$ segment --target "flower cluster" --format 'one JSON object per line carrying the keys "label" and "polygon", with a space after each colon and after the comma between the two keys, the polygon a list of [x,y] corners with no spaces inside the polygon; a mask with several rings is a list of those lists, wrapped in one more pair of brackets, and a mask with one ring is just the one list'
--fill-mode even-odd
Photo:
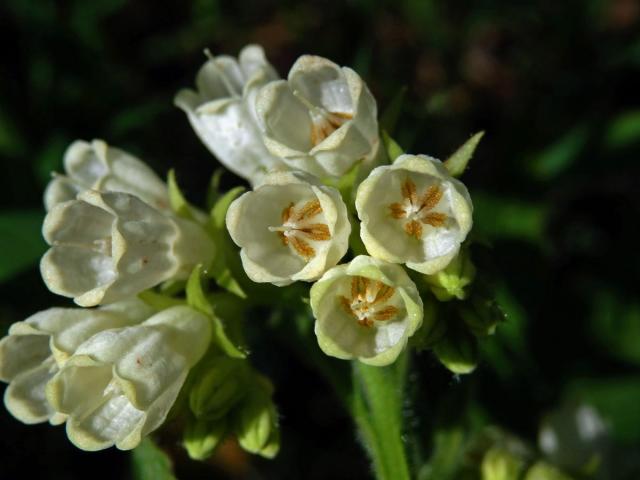
{"label": "flower cluster", "polygon": [[[9,412],[24,423],[65,423],[69,439],[81,449],[132,448],[163,423],[181,392],[185,401],[174,406],[184,424],[183,444],[192,458],[205,459],[226,436],[234,436],[245,450],[272,458],[280,446],[272,384],[250,366],[238,332],[247,307],[259,301],[257,282],[285,287],[297,281],[311,282],[310,302],[318,345],[328,355],[381,367],[394,362],[415,334],[429,345],[438,329],[430,307],[434,300],[464,299],[475,271],[464,243],[472,227],[472,203],[466,187],[454,177],[463,171],[479,137],[444,162],[425,155],[399,155],[397,144],[379,130],[376,100],[361,77],[354,71],[317,56],[304,55],[296,61],[285,80],[280,78],[259,46],[244,47],[238,58],[210,56],[196,76],[196,90],[182,90],[174,97],[200,139],[226,168],[248,181],[253,189],[239,196],[241,186],[226,193],[214,192],[217,199],[209,216],[186,202],[171,173],[167,184],[139,159],[100,140],[72,142],[64,156],[64,174],[55,174],[45,192],[44,238],[50,247],[39,264],[45,285],[54,293],[71,298],[82,308],[51,308],[13,325],[0,344],[0,379],[9,383],[4,399]],[[434,351],[452,371],[471,371],[459,357],[450,360],[452,349],[443,340]],[[464,312],[474,332],[490,329],[469,306]],[[208,290],[203,274],[217,285]],[[243,268],[232,268],[237,255]]]}

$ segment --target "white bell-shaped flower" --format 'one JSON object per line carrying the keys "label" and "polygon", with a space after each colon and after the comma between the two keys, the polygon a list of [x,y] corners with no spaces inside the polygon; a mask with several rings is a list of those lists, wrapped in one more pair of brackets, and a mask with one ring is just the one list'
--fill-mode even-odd
{"label": "white bell-shaped flower", "polygon": [[392,363],[404,349],[408,340],[423,323],[423,304],[415,284],[402,267],[363,255],[353,259],[349,264],[339,265],[326,272],[311,288],[310,303],[316,320],[315,331],[320,348],[328,355],[342,359],[357,359],[366,364],[381,366]]}
{"label": "white bell-shaped flower", "polygon": [[358,74],[347,67],[340,67],[329,60],[321,57],[306,55],[299,58],[290,70],[287,80],[271,82],[259,91],[256,101],[256,109],[267,147],[271,153],[283,159],[290,167],[311,173],[322,178],[343,175],[358,161],[371,162],[376,155],[380,143],[378,130],[376,102],[366,85]]}
{"label": "white bell-shaped flower", "polygon": [[243,266],[250,279],[256,282],[268,282],[283,287],[297,280],[314,281],[342,258],[348,249],[348,238],[351,231],[346,206],[337,190],[320,184],[315,178],[301,172],[276,172],[268,175],[260,186],[236,199],[229,207],[226,218],[226,226],[234,242],[240,247]]}
{"label": "white bell-shaped flower", "polygon": [[45,191],[44,201],[47,211],[51,210],[55,205],[76,198],[77,194],[86,190],[109,191],[123,192],[132,194],[158,209],[169,209],[169,202],[167,186],[148,165],[132,155],[120,149],[110,146],[102,140],[94,140],[90,143],[82,140],[76,140],[65,151],[63,162],[65,175],[55,174]]}
{"label": "white bell-shaped flower", "polygon": [[445,268],[458,252],[472,225],[472,203],[466,187],[459,181],[453,178],[439,160],[423,155],[402,155],[393,164],[375,168],[359,186],[356,197],[356,207],[361,223],[361,236],[369,255],[394,263],[404,263],[410,268],[425,274],[433,274]]}
{"label": "white bell-shaped flower", "polygon": [[257,45],[249,45],[242,49],[237,60],[229,56],[210,57],[197,73],[196,80],[196,91],[189,89],[183,89],[175,96],[174,103],[186,113],[193,128],[206,147],[230,170],[254,184],[260,180],[266,172],[284,168],[283,162],[269,153],[264,144],[255,118],[254,99],[258,89],[270,81],[279,78],[276,72],[266,59],[263,49]]}
{"label": "white bell-shaped flower", "polygon": [[45,387],[78,346],[95,334],[106,329],[117,328],[141,322],[152,314],[153,310],[138,299],[132,299],[99,309],[88,309],[52,308],[35,314],[25,320],[12,325],[7,336],[0,340],[0,380],[9,383],[4,395],[4,401],[7,408],[13,416],[24,423],[31,424],[43,422],[49,420],[53,425],[63,422],[67,416],[58,413],[51,407],[45,396]]}
{"label": "white bell-shaped flower", "polygon": [[95,335],[78,347],[73,355],[47,385],[46,396],[55,410],[68,416],[66,426],[68,438],[79,448],[90,451],[105,449],[114,445],[123,450],[135,448],[143,438],[163,423],[181,388],[191,367],[197,363],[209,346],[211,331],[210,321],[206,316],[186,306],[176,306],[160,312],[139,325],[104,331]]}
{"label": "white bell-shaped flower", "polygon": [[43,231],[45,239],[51,246],[40,261],[41,272],[46,285],[52,292],[69,297],[74,297],[74,301],[81,306],[91,306],[108,303],[127,298],[167,280],[186,278],[195,265],[201,263],[206,265],[213,259],[214,244],[202,227],[194,222],[169,215],[157,210],[130,194],[89,190],[79,194],[77,199],[56,205],[45,217]]}

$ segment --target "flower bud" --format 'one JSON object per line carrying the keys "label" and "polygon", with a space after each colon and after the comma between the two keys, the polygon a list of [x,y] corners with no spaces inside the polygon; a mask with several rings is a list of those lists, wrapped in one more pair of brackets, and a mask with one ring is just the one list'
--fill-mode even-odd
{"label": "flower bud", "polygon": [[218,420],[210,421],[201,420],[190,418],[185,429],[183,439],[183,445],[191,459],[196,460],[204,460],[211,456],[216,448],[226,436],[228,428],[226,419],[224,418]]}
{"label": "flower bud", "polygon": [[285,168],[283,162],[269,153],[264,144],[255,118],[254,99],[258,89],[270,81],[279,77],[267,60],[261,46],[249,45],[242,49],[237,60],[228,56],[210,57],[196,75],[196,91],[188,89],[181,90],[175,97],[174,103],[186,113],[193,128],[206,147],[231,171],[255,184],[269,171]]}
{"label": "flower bud", "polygon": [[194,266],[200,263],[207,264],[213,259],[214,244],[205,231],[196,223],[162,213],[130,194],[111,192],[100,192],[89,190],[78,195],[77,199],[56,205],[45,217],[42,234],[51,247],[41,260],[41,272],[46,285],[52,292],[69,297],[74,297],[74,301],[81,306],[92,306],[115,301],[133,296],[166,280],[187,278]]}
{"label": "flower bud", "polygon": [[542,461],[538,461],[528,470],[523,480],[572,480],[572,478],[547,462]]}
{"label": "flower bud", "polygon": [[357,161],[372,162],[376,155],[380,144],[378,130],[376,102],[366,85],[357,73],[346,67],[340,67],[329,60],[321,57],[304,55],[297,60],[289,72],[288,79],[271,82],[259,91],[256,100],[256,112],[263,131],[265,144],[272,154],[282,159],[289,167],[311,173],[320,177],[334,177],[344,175]]}
{"label": "flower bud", "polygon": [[514,480],[518,479],[520,474],[524,468],[524,461],[512,453],[505,449],[498,447],[494,447],[487,451],[483,458],[481,466],[482,480]]}
{"label": "flower bud", "polygon": [[469,253],[467,249],[461,249],[459,253],[453,259],[445,268],[434,274],[430,275],[425,275],[425,279],[430,289],[439,301],[448,301],[453,299],[464,300],[467,296],[467,291],[464,289],[472,282],[475,277],[476,270],[471,260]]}
{"label": "flower bud", "polygon": [[[9,383],[4,396],[5,405],[13,416],[24,423],[31,424],[43,422],[47,420],[55,424],[64,421],[64,416],[58,415],[45,399],[45,387],[47,383],[74,352],[79,345],[96,333],[106,329],[121,327],[138,323],[151,314],[152,310],[136,298],[127,301],[116,303],[114,310],[98,309],[92,310],[84,309],[52,308],[35,314],[23,321],[14,323],[9,330],[9,334],[0,341],[0,380]],[[121,306],[123,311],[114,311]]]}
{"label": "flower bud", "polygon": [[355,358],[370,365],[381,366],[394,362],[405,346],[408,340],[423,323],[423,304],[417,289],[402,267],[366,256],[358,256],[348,264],[340,265],[329,270],[311,287],[310,298],[311,306],[316,320],[315,331],[320,348],[328,355],[343,359]]}
{"label": "flower bud", "polygon": [[344,255],[348,248],[348,240],[351,230],[346,207],[337,189],[322,185],[314,178],[301,172],[279,172],[268,175],[263,183],[251,192],[247,192],[232,203],[227,212],[226,225],[233,241],[240,246],[243,266],[249,278],[255,282],[269,282],[279,286],[284,286],[298,280],[311,281],[318,279],[327,269],[335,265]]}
{"label": "flower bud", "polygon": [[189,403],[191,410],[198,419],[214,420],[223,417],[246,393],[246,362],[223,356],[217,356],[199,368],[199,374],[192,387],[189,398]]}
{"label": "flower bud", "polygon": [[247,395],[240,406],[234,430],[241,447],[247,451],[268,458],[273,458],[277,454],[280,444],[277,411],[271,399],[270,393],[257,384]]}
{"label": "flower bud", "polygon": [[161,210],[169,208],[168,190],[166,184],[155,174],[151,168],[139,159],[124,151],[108,145],[103,140],[94,140],[90,143],[82,140],[75,140],[67,149],[64,155],[64,163],[65,175],[55,175],[47,187],[44,197],[45,206],[48,211],[58,204],[76,198],[77,194],[87,190],[122,192],[134,195],[150,205]]}
{"label": "flower bud", "polygon": [[190,368],[197,363],[209,346],[211,331],[211,321],[204,315],[186,306],[175,306],[154,315],[139,325],[103,331],[81,344],[47,385],[46,394],[48,401],[55,410],[68,416],[66,432],[72,443],[84,450],[95,451],[113,446],[125,450],[135,448],[143,438],[162,424],[182,387]]}
{"label": "flower bud", "polygon": [[429,275],[435,274],[445,268],[456,256],[472,225],[472,204],[466,187],[450,175],[439,160],[422,155],[402,155],[393,164],[375,168],[358,188],[356,196],[356,208],[361,222],[361,237],[369,255],[393,263],[403,263],[413,270]]}

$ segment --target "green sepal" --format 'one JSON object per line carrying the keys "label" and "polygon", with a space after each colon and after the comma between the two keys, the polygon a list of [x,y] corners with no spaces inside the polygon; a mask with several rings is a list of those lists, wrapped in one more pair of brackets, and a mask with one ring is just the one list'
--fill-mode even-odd
{"label": "green sepal", "polygon": [[444,161],[444,165],[452,176],[457,177],[461,176],[466,169],[468,164],[472,157],[478,144],[484,135],[485,131],[481,131],[475,134],[453,153],[448,159]]}
{"label": "green sepal", "polygon": [[220,347],[224,353],[234,358],[242,359],[246,358],[246,353],[233,343],[227,334],[221,319],[215,313],[214,307],[205,294],[202,284],[202,265],[198,265],[193,270],[187,282],[186,291],[187,304],[193,308],[208,316],[212,322],[212,341]]}
{"label": "green sepal", "polygon": [[191,387],[189,398],[189,406],[191,411],[197,419],[206,420],[217,420],[224,417],[247,393],[249,370],[246,362],[221,355],[215,355],[207,359],[198,366],[198,374]]}
{"label": "green sepal", "polygon": [[468,249],[463,248],[453,260],[444,269],[433,275],[425,275],[423,278],[436,298],[441,301],[447,301],[455,299],[462,300],[466,298],[468,293],[466,288],[472,283],[475,277],[476,271],[474,264],[472,263]]}
{"label": "green sepal", "polygon": [[347,208],[350,212],[354,211],[355,187],[359,177],[360,169],[363,160],[359,160],[345,173],[337,178],[328,177],[322,180],[322,183],[326,185],[337,189],[340,193],[343,200],[347,206]]}
{"label": "green sepal", "polygon": [[381,137],[383,144],[383,146],[387,154],[390,163],[393,163],[400,155],[404,154],[404,150],[400,146],[385,130],[381,130]]}
{"label": "green sepal", "polygon": [[135,480],[177,480],[173,473],[173,467],[171,459],[163,450],[158,447],[150,437],[143,439],[139,445],[132,452],[132,478]]}
{"label": "green sepal", "polygon": [[210,212],[210,231],[218,250],[209,271],[209,275],[221,287],[245,300],[248,296],[234,275],[230,264],[230,260],[238,257],[237,251],[232,244],[226,231],[225,219],[227,210],[232,202],[241,194],[246,190],[241,186],[230,190],[218,198]]}
{"label": "green sepal", "polygon": [[209,182],[206,195],[206,204],[208,209],[210,210],[221,196],[220,189],[221,178],[225,171],[223,168],[217,168],[214,172]]}
{"label": "green sepal", "polygon": [[422,351],[431,348],[442,340],[447,330],[446,320],[442,318],[444,311],[440,308],[436,300],[429,296],[423,296],[423,322],[420,327],[409,340],[409,344],[418,351]]}
{"label": "green sepal", "polygon": [[473,372],[477,366],[478,358],[478,346],[475,338],[462,329],[458,328],[449,328],[445,336],[435,345],[433,350],[438,359],[447,369],[456,374],[467,374]]}
{"label": "green sepal", "polygon": [[172,307],[185,304],[185,300],[181,299],[174,298],[151,290],[147,290],[138,294],[138,298],[144,302],[149,306],[158,311],[164,310]]}
{"label": "green sepal", "polygon": [[247,451],[270,459],[275,457],[280,447],[280,439],[277,410],[271,398],[273,388],[268,380],[263,377],[256,375],[257,382],[252,382],[253,386],[238,408],[236,412],[233,430],[241,447]]}
{"label": "green sepal", "polygon": [[169,201],[171,208],[176,215],[183,218],[195,221],[201,221],[202,216],[202,212],[200,212],[186,200],[177,182],[174,168],[168,171],[167,183],[169,196]]}
{"label": "green sepal", "polygon": [[481,470],[482,480],[511,480],[518,479],[523,471],[525,466],[524,460],[506,449],[498,446],[494,446],[487,451],[484,456],[481,465]]}
{"label": "green sepal", "polygon": [[474,294],[470,300],[462,304],[458,307],[458,313],[466,325],[473,334],[479,337],[489,336],[494,334],[498,324],[506,320],[506,315],[496,300],[492,298],[478,294]]}
{"label": "green sepal", "polygon": [[215,450],[226,437],[228,429],[228,422],[226,418],[210,421],[196,419],[190,417],[187,422],[183,435],[182,445],[186,450],[189,457],[194,460],[200,461],[205,460],[211,456]]}

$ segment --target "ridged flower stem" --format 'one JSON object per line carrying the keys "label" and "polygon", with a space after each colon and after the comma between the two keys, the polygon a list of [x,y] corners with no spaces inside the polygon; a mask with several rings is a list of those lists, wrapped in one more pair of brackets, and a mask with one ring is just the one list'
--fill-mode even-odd
{"label": "ridged flower stem", "polygon": [[372,462],[376,480],[409,480],[411,476],[403,436],[403,395],[407,371],[408,355],[404,352],[395,363],[386,367],[372,367],[356,361],[352,362],[353,382],[352,414],[357,427],[360,439]]}

